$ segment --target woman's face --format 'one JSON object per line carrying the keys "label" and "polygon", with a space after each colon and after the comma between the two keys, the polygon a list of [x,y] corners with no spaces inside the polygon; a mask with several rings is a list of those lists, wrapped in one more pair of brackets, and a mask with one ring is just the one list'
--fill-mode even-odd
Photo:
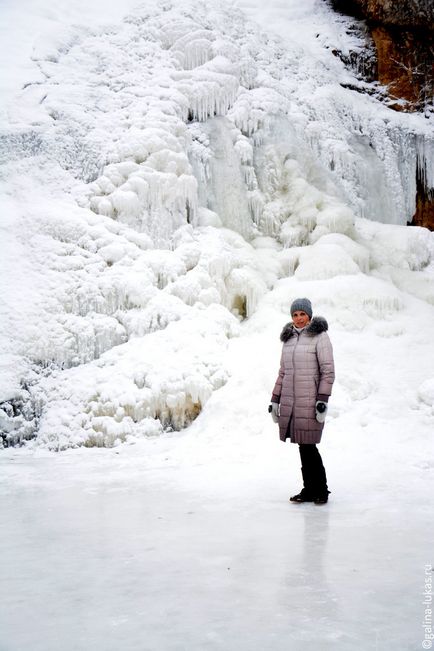
{"label": "woman's face", "polygon": [[293,313],[292,316],[293,322],[296,328],[302,328],[306,326],[309,322],[310,321],[310,317],[303,311],[298,310]]}

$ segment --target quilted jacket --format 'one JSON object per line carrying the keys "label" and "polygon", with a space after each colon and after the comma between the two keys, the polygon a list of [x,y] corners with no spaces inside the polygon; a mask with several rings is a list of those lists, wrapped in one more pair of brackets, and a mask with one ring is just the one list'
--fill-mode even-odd
{"label": "quilted jacket", "polygon": [[279,374],[273,392],[272,401],[280,402],[279,428],[280,438],[283,442],[289,437],[293,443],[320,443],[324,423],[317,422],[315,415],[315,404],[319,393],[330,397],[335,376],[332,346],[327,332],[328,328],[327,321],[321,317],[314,317],[299,334],[292,323],[288,323],[283,329],[280,337],[283,344]]}

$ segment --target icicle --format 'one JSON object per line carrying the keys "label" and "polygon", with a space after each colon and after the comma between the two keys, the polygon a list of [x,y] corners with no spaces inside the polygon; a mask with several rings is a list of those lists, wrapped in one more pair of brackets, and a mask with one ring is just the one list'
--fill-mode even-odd
{"label": "icicle", "polygon": [[264,207],[264,198],[258,190],[248,192],[248,203],[249,209],[252,219],[255,224],[259,224],[262,214]]}
{"label": "icicle", "polygon": [[416,141],[417,165],[421,182],[426,190],[433,192],[434,190],[434,138],[427,135],[417,135],[415,139]]}

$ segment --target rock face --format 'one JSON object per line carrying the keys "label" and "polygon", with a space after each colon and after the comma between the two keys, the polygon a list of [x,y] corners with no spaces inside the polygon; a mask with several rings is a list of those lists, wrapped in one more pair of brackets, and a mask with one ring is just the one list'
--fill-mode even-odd
{"label": "rock face", "polygon": [[[375,45],[377,59],[375,68],[378,82],[387,87],[391,108],[402,111],[432,111],[434,99],[434,0],[331,0],[332,6],[338,11],[366,21]],[[411,224],[426,227],[434,231],[434,193],[426,188],[422,180],[417,178],[416,211]]]}
{"label": "rock face", "polygon": [[433,231],[434,231],[434,194],[431,192],[427,192],[423,184],[419,182],[417,185],[416,208],[416,212],[410,225],[423,226]]}
{"label": "rock face", "polygon": [[434,0],[332,0],[332,4],[337,10],[366,20],[376,47],[377,59],[378,81],[387,87],[392,102],[391,106],[397,110],[411,111],[424,109],[432,104],[434,95]]}
{"label": "rock face", "polygon": [[339,10],[349,12],[360,17],[368,18],[368,20],[386,25],[412,29],[416,28],[429,29],[433,30],[434,20],[434,3],[430,0],[337,0],[333,5],[339,5]]}
{"label": "rock face", "polygon": [[410,111],[423,109],[432,103],[433,93],[433,64],[434,40],[433,33],[421,29],[413,30],[382,26],[372,26],[371,32],[376,47],[378,63],[378,81],[388,87],[388,94],[397,102],[391,104],[393,109]]}

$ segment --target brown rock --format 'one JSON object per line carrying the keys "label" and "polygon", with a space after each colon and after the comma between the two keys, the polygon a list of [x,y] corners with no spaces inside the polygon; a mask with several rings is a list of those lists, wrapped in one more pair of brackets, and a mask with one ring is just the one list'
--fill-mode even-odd
{"label": "brown rock", "polygon": [[371,22],[377,22],[383,25],[394,26],[411,29],[418,28],[434,30],[434,3],[430,0],[352,0],[358,6],[363,15]]}
{"label": "brown rock", "polygon": [[387,28],[383,26],[374,26],[371,31],[377,54],[378,81],[388,87],[388,93],[392,100],[398,101],[390,106],[395,109],[409,111],[422,109],[433,101],[433,65],[434,39],[433,35],[425,32]]}
{"label": "brown rock", "polygon": [[333,6],[341,12],[366,19],[375,45],[377,57],[378,81],[387,87],[392,101],[391,108],[408,111],[420,110],[432,104],[434,99],[434,0],[332,0]]}
{"label": "brown rock", "polygon": [[416,211],[411,223],[411,225],[422,226],[434,231],[434,191],[427,191],[422,182],[418,180],[417,186],[416,207]]}

